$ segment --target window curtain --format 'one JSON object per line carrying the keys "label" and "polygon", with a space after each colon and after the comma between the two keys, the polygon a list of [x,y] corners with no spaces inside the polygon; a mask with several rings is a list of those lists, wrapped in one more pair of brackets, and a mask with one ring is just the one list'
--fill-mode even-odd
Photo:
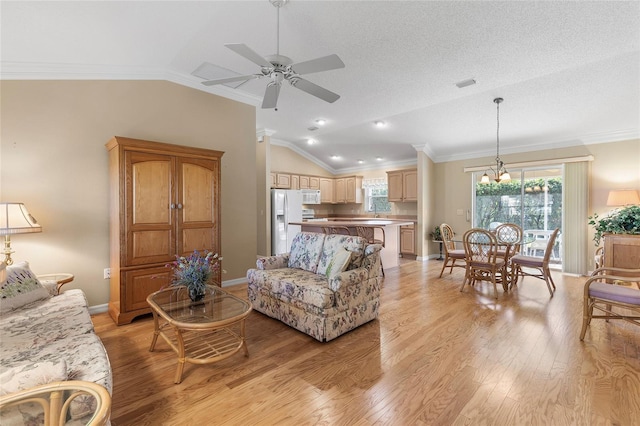
{"label": "window curtain", "polygon": [[363,181],[362,185],[365,190],[368,189],[383,189],[387,187],[387,182],[386,178],[374,178],[370,179],[363,179]]}
{"label": "window curtain", "polygon": [[563,247],[563,271],[571,274],[586,275],[588,267],[587,258],[589,240],[588,228],[589,162],[583,162],[565,163],[563,181],[564,185],[563,196],[563,204],[564,208],[562,241]]}

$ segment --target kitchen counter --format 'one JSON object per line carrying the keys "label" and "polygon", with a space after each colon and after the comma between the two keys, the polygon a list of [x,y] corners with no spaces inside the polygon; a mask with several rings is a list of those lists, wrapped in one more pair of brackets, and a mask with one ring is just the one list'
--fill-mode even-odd
{"label": "kitchen counter", "polygon": [[399,219],[371,218],[331,218],[325,221],[289,222],[292,225],[300,225],[302,230],[308,232],[317,232],[322,233],[324,227],[344,227],[348,228],[351,235],[356,235],[355,227],[368,227],[373,228],[376,233],[375,239],[384,239],[385,245],[381,252],[381,258],[383,267],[387,269],[397,267],[400,254],[399,248],[400,244],[400,237],[399,226],[413,225],[415,221]]}

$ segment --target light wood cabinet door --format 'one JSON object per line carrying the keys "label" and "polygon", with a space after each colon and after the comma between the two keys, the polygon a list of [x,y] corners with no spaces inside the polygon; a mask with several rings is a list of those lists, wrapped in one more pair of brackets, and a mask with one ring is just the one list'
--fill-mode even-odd
{"label": "light wood cabinet door", "polygon": [[330,178],[319,178],[319,182],[321,194],[321,203],[334,203],[334,180]]}
{"label": "light wood cabinet door", "polygon": [[362,176],[356,176],[354,177],[349,177],[345,178],[345,192],[346,190],[345,199],[345,203],[355,203],[357,204],[362,203]]}
{"label": "light wood cabinet door", "polygon": [[313,176],[309,176],[309,184],[308,189],[320,190],[320,178],[318,177]]}
{"label": "light wood cabinet door", "polygon": [[122,312],[132,312],[140,310],[147,310],[149,307],[146,299],[148,295],[165,287],[172,281],[172,273],[171,269],[162,266],[160,267],[128,270],[121,272],[122,276],[121,281],[127,285],[122,288],[123,298],[123,307]]}
{"label": "light wood cabinet door", "polygon": [[393,202],[401,202],[403,199],[403,178],[401,170],[396,172],[387,172],[388,176],[388,201]]}
{"label": "light wood cabinet door", "polygon": [[346,201],[346,188],[345,186],[346,182],[344,178],[337,178],[339,179],[334,179],[334,202],[337,203],[345,203]]}
{"label": "light wood cabinet door", "polygon": [[417,201],[418,190],[417,183],[417,169],[412,171],[407,171],[403,172],[403,201]]}
{"label": "light wood cabinet door", "polygon": [[400,202],[417,201],[418,190],[417,181],[417,169],[411,169],[409,170],[403,170],[387,172],[388,184],[388,200],[392,202]]}
{"label": "light wood cabinet door", "polygon": [[290,189],[294,190],[303,189],[301,188],[300,187],[300,176],[296,175],[291,175],[291,184]]}
{"label": "light wood cabinet door", "polygon": [[291,175],[289,174],[280,173],[276,173],[276,187],[282,189],[290,189],[291,187]]}
{"label": "light wood cabinet door", "polygon": [[310,177],[301,175],[300,177],[299,175],[299,189],[310,189],[309,185],[309,181]]}
{"label": "light wood cabinet door", "polygon": [[403,254],[409,254],[416,255],[415,245],[416,247],[415,231],[414,226],[400,226],[400,252]]}
{"label": "light wood cabinet door", "polygon": [[270,188],[276,188],[277,183],[276,178],[276,173],[271,172],[270,175]]}

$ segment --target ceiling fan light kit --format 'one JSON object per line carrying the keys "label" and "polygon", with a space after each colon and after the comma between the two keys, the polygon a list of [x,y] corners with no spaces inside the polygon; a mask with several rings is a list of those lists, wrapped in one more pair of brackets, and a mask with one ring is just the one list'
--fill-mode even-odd
{"label": "ceiling fan light kit", "polygon": [[257,53],[246,45],[241,43],[225,44],[225,46],[239,55],[261,67],[258,73],[204,81],[203,84],[209,86],[262,78],[267,77],[272,79],[267,85],[262,104],[262,109],[276,108],[281,86],[284,81],[288,81],[290,85],[327,102],[332,103],[340,99],[339,95],[300,77],[302,75],[342,68],[346,66],[339,57],[334,54],[306,61],[295,63],[289,58],[279,53],[279,9],[286,4],[289,0],[268,0],[277,10],[277,45],[276,54],[264,57]]}

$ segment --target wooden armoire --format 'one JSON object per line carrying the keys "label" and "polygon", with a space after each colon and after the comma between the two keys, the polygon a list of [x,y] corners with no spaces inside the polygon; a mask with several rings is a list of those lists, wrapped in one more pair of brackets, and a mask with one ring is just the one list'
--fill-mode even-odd
{"label": "wooden armoire", "polygon": [[[220,243],[220,163],[224,152],[120,137],[114,137],[106,145],[109,155],[110,195],[110,263],[111,272],[109,314],[118,325],[130,323],[135,317],[150,312],[146,297],[170,282],[172,271],[166,265],[176,259],[176,255],[188,255],[195,250],[209,250],[222,256]],[[219,271],[214,283],[221,284]]]}

